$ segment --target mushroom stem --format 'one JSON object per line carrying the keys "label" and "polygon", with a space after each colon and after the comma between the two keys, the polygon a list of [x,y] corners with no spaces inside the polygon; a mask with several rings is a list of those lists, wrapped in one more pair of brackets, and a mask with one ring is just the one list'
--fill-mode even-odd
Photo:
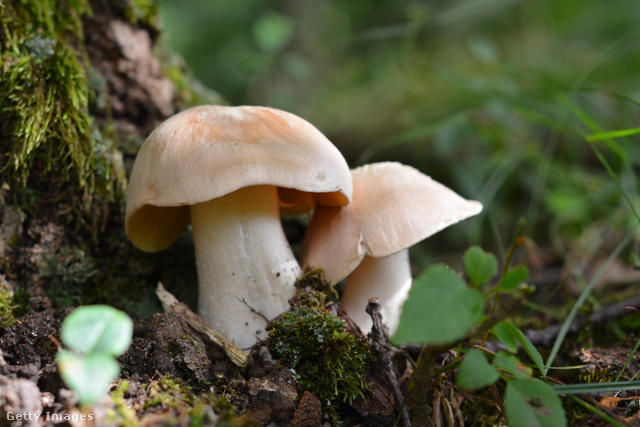
{"label": "mushroom stem", "polygon": [[281,225],[276,187],[263,185],[243,188],[220,198],[191,206],[190,211],[199,283],[199,314],[207,323],[241,348],[247,348],[266,336],[267,320],[271,320],[289,309],[288,301],[295,293],[294,283],[301,271],[285,236]]}
{"label": "mushroom stem", "polygon": [[381,309],[383,321],[387,327],[390,335],[394,333],[399,323],[402,306],[406,299],[411,288],[412,280],[408,248],[389,256],[377,258],[366,256],[357,268],[347,277],[343,294],[340,301],[341,307],[358,325],[364,333],[371,332],[372,320],[365,310],[370,298],[375,297],[379,298],[382,304]]}

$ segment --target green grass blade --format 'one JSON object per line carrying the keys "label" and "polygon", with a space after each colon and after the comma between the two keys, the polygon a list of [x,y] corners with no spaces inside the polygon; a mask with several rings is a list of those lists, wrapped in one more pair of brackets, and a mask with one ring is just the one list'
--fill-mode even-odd
{"label": "green grass blade", "polygon": [[593,143],[589,143],[596,155],[618,187],[621,193],[629,205],[631,210],[640,224],[640,215],[636,209],[631,199],[627,193],[622,186],[620,181],[613,171],[611,167],[604,157]]}
{"label": "green grass blade", "polygon": [[544,372],[545,376],[552,365],[569,330],[569,329],[579,310],[589,296],[602,275],[613,261],[617,258],[624,247],[633,239],[634,235],[632,234],[627,234],[626,236],[619,244],[592,278],[570,311],[561,328],[547,360],[546,366]]}
{"label": "green grass blade", "polygon": [[610,416],[592,405],[573,395],[567,396],[591,412],[598,415],[603,419],[608,422],[613,426],[620,427],[624,427],[624,424],[621,423],[614,419]]}
{"label": "green grass blade", "polygon": [[635,355],[637,351],[640,346],[640,340],[638,340],[634,348],[630,353],[625,363],[615,380],[615,382],[618,382],[622,374],[628,366],[632,359]]}
{"label": "green grass blade", "polygon": [[579,394],[602,393],[615,391],[636,390],[640,390],[640,380],[633,381],[618,382],[596,383],[575,384],[561,385],[556,385],[551,387],[559,394]]}
{"label": "green grass blade", "polygon": [[[640,215],[636,209],[631,199],[613,169],[593,141],[589,141],[590,135],[583,135],[583,136],[601,163],[605,168],[629,206],[639,223],[640,223]],[[571,112],[588,127],[590,128],[592,132],[597,132],[596,135],[601,135],[619,132],[627,132],[635,130],[631,129],[609,132],[604,132],[596,122],[587,114],[576,105],[566,100],[561,101],[567,108]],[[609,138],[603,138],[603,140],[611,151],[622,160],[625,165],[629,165],[629,158],[624,149]],[[639,128],[636,133],[640,132]]]}
{"label": "green grass blade", "polygon": [[596,133],[586,136],[587,142],[604,141],[615,138],[619,138],[634,135],[640,133],[640,128],[631,128],[633,129],[615,130],[617,131],[601,132]]}

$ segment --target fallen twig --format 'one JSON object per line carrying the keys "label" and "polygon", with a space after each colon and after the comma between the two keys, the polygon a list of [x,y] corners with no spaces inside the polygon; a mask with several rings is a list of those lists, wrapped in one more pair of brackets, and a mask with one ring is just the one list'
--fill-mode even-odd
{"label": "fallen twig", "polygon": [[403,397],[399,389],[396,374],[390,357],[386,339],[383,332],[384,328],[380,312],[381,304],[379,298],[371,298],[366,308],[366,312],[371,316],[373,323],[371,332],[372,342],[371,349],[375,356],[382,362],[384,374],[388,382],[391,387],[396,405],[399,409],[400,413],[400,426],[410,427],[411,424],[407,409],[404,404]]}
{"label": "fallen twig", "polygon": [[197,331],[203,334],[214,344],[222,348],[233,363],[237,366],[243,368],[247,366],[249,355],[229,341],[228,339],[212,328],[203,320],[183,303],[178,301],[170,292],[166,291],[162,284],[158,283],[156,293],[162,304],[165,312],[175,312],[183,315],[188,324]]}

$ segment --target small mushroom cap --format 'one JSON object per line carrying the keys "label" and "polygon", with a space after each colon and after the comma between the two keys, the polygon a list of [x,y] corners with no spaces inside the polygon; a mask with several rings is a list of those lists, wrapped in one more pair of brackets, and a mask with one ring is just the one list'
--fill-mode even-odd
{"label": "small mushroom cap", "polygon": [[392,255],[417,243],[455,223],[481,212],[481,203],[464,199],[453,191],[412,167],[393,162],[384,162],[366,165],[352,170],[353,186],[353,201],[343,208],[318,207],[306,232],[302,248],[302,260],[304,264],[325,268],[325,278],[335,284],[350,274],[361,262],[366,255],[376,258]]}
{"label": "small mushroom cap", "polygon": [[134,164],[129,183],[125,221],[125,230],[132,243],[140,249],[151,252],[168,248],[190,222],[188,206],[212,200],[242,188],[257,185],[271,185],[284,188],[286,199],[281,205],[290,210],[303,210],[315,205],[342,206],[351,200],[352,184],[348,166],[340,152],[321,132],[308,122],[290,113],[266,107],[248,106],[233,107],[219,106],[202,106],[190,108],[171,117],[156,128],[141,147]]}

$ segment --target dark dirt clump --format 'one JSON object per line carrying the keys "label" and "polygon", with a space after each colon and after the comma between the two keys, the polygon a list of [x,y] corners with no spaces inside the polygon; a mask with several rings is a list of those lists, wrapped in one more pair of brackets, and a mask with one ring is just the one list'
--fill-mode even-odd
{"label": "dark dirt clump", "polygon": [[35,297],[29,301],[31,308],[17,323],[0,331],[0,346],[5,360],[8,364],[19,366],[23,369],[34,369],[39,370],[53,363],[57,348],[54,341],[50,339],[51,336],[58,337],[61,322],[69,313],[71,309],[53,309],[50,302],[47,298]]}

